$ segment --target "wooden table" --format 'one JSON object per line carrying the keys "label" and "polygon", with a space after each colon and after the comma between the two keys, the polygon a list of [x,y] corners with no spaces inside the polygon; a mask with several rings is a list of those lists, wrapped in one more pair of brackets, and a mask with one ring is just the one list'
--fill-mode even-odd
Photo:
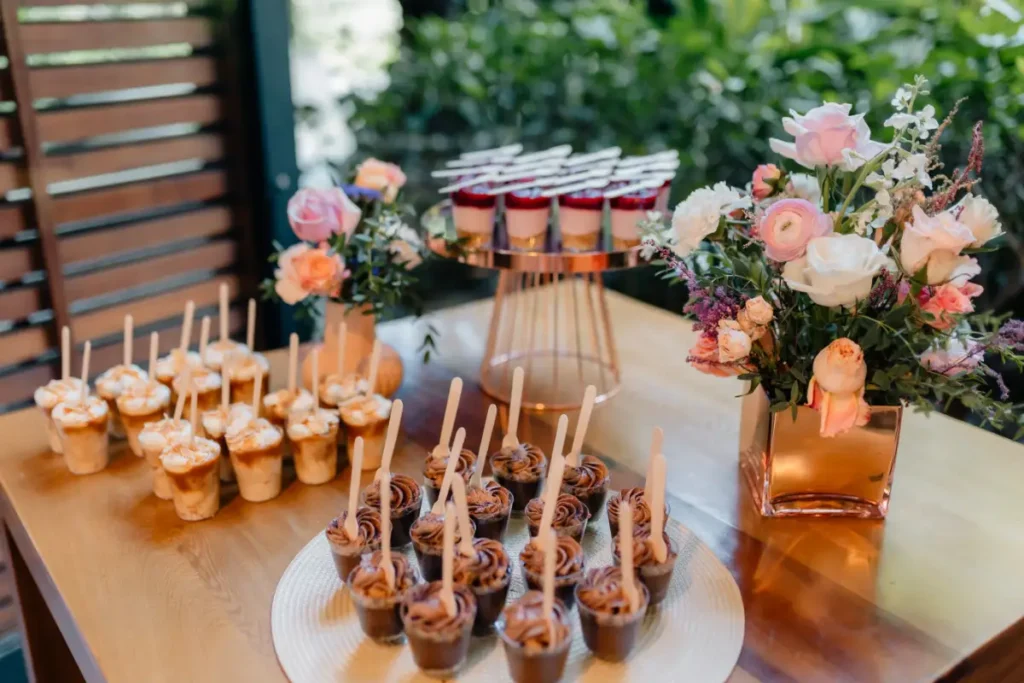
{"label": "wooden table", "polygon": [[[940,416],[909,416],[904,428],[888,522],[761,520],[739,483],[737,465],[738,383],[702,376],[686,366],[685,355],[694,338],[685,319],[609,293],[609,307],[617,329],[624,384],[621,395],[594,414],[587,449],[607,457],[617,486],[635,482],[644,465],[650,430],[657,423],[665,428],[673,515],[696,532],[727,565],[740,585],[748,618],[744,648],[731,681],[822,681],[1023,680],[1024,598],[1024,449],[1002,438]],[[113,682],[282,681],[270,635],[270,603],[277,581],[295,553],[345,505],[344,477],[319,488],[292,483],[275,501],[253,505],[231,496],[215,519],[194,525],[177,521],[171,505],[151,497],[146,465],[124,452],[101,474],[75,478],[47,448],[41,418],[31,410],[0,417],[2,508],[35,681]],[[457,372],[467,378],[458,422],[468,428],[468,443],[478,443],[487,402],[472,383],[484,343],[489,304],[480,302],[440,312],[433,320],[444,332],[441,357],[426,367],[413,360],[421,329],[408,320],[387,324],[379,332],[406,357],[404,436],[395,469],[415,474],[436,439],[450,376]],[[549,444],[551,416],[526,420],[527,437]],[[275,383],[284,376],[281,352],[271,353]]]}

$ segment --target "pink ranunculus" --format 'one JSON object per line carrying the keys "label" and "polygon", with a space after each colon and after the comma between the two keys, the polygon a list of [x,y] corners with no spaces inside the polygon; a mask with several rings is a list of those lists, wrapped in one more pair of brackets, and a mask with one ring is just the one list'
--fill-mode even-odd
{"label": "pink ranunculus", "polygon": [[358,166],[354,184],[359,187],[380,191],[385,202],[390,203],[394,201],[398,192],[406,182],[406,176],[399,166],[373,158],[368,158]]}
{"label": "pink ranunculus", "polygon": [[350,236],[360,221],[361,211],[339,187],[325,188],[305,188],[300,190],[289,200],[287,211],[290,225],[298,238],[315,244],[328,240],[331,235],[343,233]]}
{"label": "pink ranunculus", "polygon": [[694,368],[703,373],[719,377],[729,377],[741,374],[747,369],[736,363],[721,363],[719,345],[717,335],[706,335],[702,334],[695,345],[690,350],[687,360]]}
{"label": "pink ranunculus", "polygon": [[813,238],[822,237],[831,233],[833,229],[832,219],[809,201],[803,199],[787,198],[773,203],[763,215],[758,225],[758,235],[765,245],[765,254],[770,259],[781,262],[789,262],[801,257],[805,254],[808,244]]}
{"label": "pink ranunculus", "polygon": [[325,244],[315,249],[304,243],[298,243],[282,252],[278,260],[278,267],[275,271],[275,291],[286,304],[294,305],[311,295],[322,296],[338,296],[342,282],[348,275],[341,257],[328,249]]}
{"label": "pink ranunculus", "polygon": [[821,417],[819,433],[824,437],[832,437],[842,433],[853,427],[866,425],[870,417],[870,408],[864,399],[867,368],[861,347],[848,338],[841,338],[834,341],[818,353],[813,364],[813,375],[808,387],[808,406],[820,412]]}
{"label": "pink ranunculus", "polygon": [[767,198],[776,192],[782,173],[780,169],[774,164],[764,164],[757,166],[753,174],[751,193],[755,199],[760,200]]}
{"label": "pink ranunculus", "polygon": [[784,130],[795,138],[792,142],[770,139],[770,146],[773,151],[793,160],[807,168],[828,166],[839,167],[843,170],[851,171],[863,165],[865,159],[872,159],[884,149],[884,145],[870,139],[870,129],[863,120],[863,114],[850,116],[851,104],[826,103],[801,115],[791,111],[792,117],[783,117]]}
{"label": "pink ranunculus", "polygon": [[934,346],[919,357],[921,364],[932,371],[951,377],[972,371],[978,367],[982,359],[983,350],[978,343],[970,339],[962,340],[955,336],[947,340],[945,344]]}
{"label": "pink ranunculus", "polygon": [[931,315],[931,319],[925,322],[929,325],[940,330],[947,330],[954,326],[957,321],[953,316],[974,312],[974,306],[969,296],[962,291],[959,287],[951,283],[947,283],[936,288],[933,294],[921,307],[922,311]]}

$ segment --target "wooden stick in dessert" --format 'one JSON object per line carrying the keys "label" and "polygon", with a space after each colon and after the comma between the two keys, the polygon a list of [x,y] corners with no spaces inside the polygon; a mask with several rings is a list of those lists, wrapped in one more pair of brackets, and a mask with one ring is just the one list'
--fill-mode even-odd
{"label": "wooden stick in dessert", "polygon": [[250,298],[248,302],[247,317],[246,340],[246,344],[250,351],[254,351],[255,331],[256,305],[255,299]]}
{"label": "wooden stick in dessert", "polygon": [[456,182],[445,186],[438,190],[438,194],[450,194],[469,187],[482,183],[494,181],[497,177],[497,173],[483,173],[485,174],[462,178]]}
{"label": "wooden stick in dessert", "polygon": [[[554,627],[553,617],[554,613],[554,595],[556,560],[556,533],[553,529],[549,529],[543,538],[543,545],[544,557],[542,582],[543,596],[543,613],[548,624],[549,632],[553,635]],[[554,647],[554,639],[552,638],[549,646]]]}
{"label": "wooden stick in dessert", "polygon": [[658,453],[653,456],[652,476],[653,474],[652,496],[649,502],[651,513],[651,528],[650,541],[655,559],[660,563],[664,563],[667,559],[668,549],[663,537],[663,533],[665,525],[665,506],[666,462],[663,454]]}
{"label": "wooden stick in dessert", "polygon": [[229,307],[229,289],[227,283],[221,283],[219,287],[219,338],[222,343],[227,341],[229,337],[228,329]]}
{"label": "wooden stick in dessert", "polygon": [[88,394],[88,379],[91,351],[91,342],[86,341],[84,345],[81,375],[82,388],[80,396],[80,400],[83,404],[87,400]]}
{"label": "wooden stick in dessert", "polygon": [[532,542],[538,547],[542,546],[544,537],[550,529],[560,491],[566,461],[562,455],[568,422],[567,416],[563,413],[559,418],[549,469],[544,491],[542,516],[538,529],[538,533]]}
{"label": "wooden stick in dessert", "polygon": [[585,390],[583,402],[577,424],[572,447],[566,459],[566,466],[578,467],[580,455],[596,397],[596,386],[592,385],[588,385]]}
{"label": "wooden stick in dessert", "polygon": [[159,337],[157,332],[152,332],[150,336],[150,341],[148,367],[147,369],[150,376],[150,382],[156,382],[156,366],[158,358],[159,348]]}
{"label": "wooden stick in dessert", "polygon": [[191,339],[194,311],[195,306],[193,300],[188,300],[186,303],[179,347],[180,350],[183,355],[183,362],[185,352],[187,352]]}
{"label": "wooden stick in dessert", "polygon": [[477,465],[472,480],[471,484],[479,488],[482,484],[483,469],[487,459],[489,446],[497,414],[497,408],[493,403],[488,408],[480,446],[477,458]]}
{"label": "wooden stick in dessert", "polygon": [[314,411],[319,408],[319,383],[318,379],[319,375],[319,348],[314,348],[312,352],[312,384],[313,406]]}
{"label": "wooden stick in dessert", "polygon": [[297,333],[292,332],[290,336],[289,341],[289,358],[287,388],[294,397],[296,390],[298,358],[298,343],[299,341]]}
{"label": "wooden stick in dessert", "polygon": [[381,343],[378,338],[374,343],[371,354],[368,382],[368,391],[371,396],[376,393],[376,385],[381,353]]}
{"label": "wooden stick in dessert", "polygon": [[208,345],[210,332],[211,322],[209,316],[204,316],[201,321],[201,328],[199,346],[198,352],[201,358],[205,356],[206,349]]}
{"label": "wooden stick in dessert", "polygon": [[[181,391],[178,396],[173,417],[174,422],[177,423],[181,420],[185,403],[187,396],[187,391]],[[191,366],[186,365],[182,375],[182,386],[187,387],[191,386]]]}
{"label": "wooden stick in dessert", "polygon": [[380,483],[380,506],[382,542],[381,547],[381,568],[384,573],[386,582],[389,588],[393,590],[395,583],[394,568],[391,561],[391,519],[390,496],[390,485],[391,473],[386,470],[382,472]]}
{"label": "wooden stick in dessert", "polygon": [[548,197],[553,197],[565,194],[569,194],[588,189],[604,189],[608,184],[608,179],[606,176],[582,181],[571,185],[559,185],[541,192],[541,196]]}
{"label": "wooden stick in dessert", "polygon": [[468,506],[464,482],[460,476],[454,476],[451,481],[451,485],[457,513],[460,532],[459,552],[463,555],[469,557],[474,554],[474,549],[472,541],[474,533],[472,529],[468,512]]}
{"label": "wooden stick in dessert", "polygon": [[190,424],[192,432],[192,439],[194,442],[198,434],[198,392],[197,387],[193,384],[191,388],[190,409]]}
{"label": "wooden stick in dessert", "polygon": [[502,441],[502,448],[514,448],[518,446],[517,430],[520,410],[524,378],[524,373],[521,367],[515,367],[513,374],[513,379],[508,421],[508,429]]}
{"label": "wooden stick in dessert", "polygon": [[627,597],[632,611],[636,611],[639,607],[640,597],[635,581],[633,535],[633,515],[631,505],[627,500],[622,500],[619,516],[619,539],[620,565],[623,581],[623,590]]}
{"label": "wooden stick in dessert", "polygon": [[70,328],[66,325],[62,327],[61,336],[61,380],[67,380],[70,378],[71,354],[70,345]]}
{"label": "wooden stick in dessert", "polygon": [[456,615],[456,607],[454,599],[453,583],[454,536],[456,520],[456,512],[453,504],[449,502],[445,508],[443,539],[442,572],[442,582],[441,601],[449,618]]}
{"label": "wooden stick in dessert", "polygon": [[464,442],[466,433],[465,428],[460,428],[456,433],[450,452],[448,450],[448,460],[438,497],[433,506],[432,511],[436,514],[443,514],[445,502],[447,500],[453,479],[459,478],[455,471]]}
{"label": "wooden stick in dessert", "polygon": [[446,457],[449,448],[463,385],[463,380],[459,377],[455,377],[451,382],[446,406],[444,414],[441,432],[438,444],[434,448],[432,452],[432,457],[437,458],[441,458]]}
{"label": "wooden stick in dessert", "polygon": [[227,411],[230,401],[230,382],[228,376],[228,363],[221,363],[221,408]]}
{"label": "wooden stick in dessert", "polygon": [[399,398],[393,402],[382,456],[381,469],[389,471],[391,462],[397,441],[398,434],[400,427],[404,404]]}
{"label": "wooden stick in dessert", "polygon": [[127,366],[132,364],[133,356],[133,317],[129,314],[124,317],[123,361],[123,365]]}
{"label": "wooden stick in dessert", "polygon": [[[357,514],[360,485],[360,476],[362,469],[364,446],[364,439],[360,436],[355,439],[351,466],[350,485],[347,514],[343,529],[350,540],[355,540],[358,533]],[[381,488],[382,520],[384,511],[383,498],[383,472],[380,484]]]}
{"label": "wooden stick in dessert", "polygon": [[337,333],[338,337],[336,351],[336,372],[341,380],[344,376],[344,370],[345,348],[347,332],[347,325],[344,320],[339,323]]}
{"label": "wooden stick in dessert", "polygon": [[261,396],[263,382],[258,380],[254,382],[254,386],[252,402],[252,409],[255,417],[259,417],[260,414]]}
{"label": "wooden stick in dessert", "polygon": [[644,498],[650,505],[651,497],[652,469],[655,454],[661,453],[663,449],[664,435],[662,428],[656,426],[653,430],[646,473],[644,489]]}

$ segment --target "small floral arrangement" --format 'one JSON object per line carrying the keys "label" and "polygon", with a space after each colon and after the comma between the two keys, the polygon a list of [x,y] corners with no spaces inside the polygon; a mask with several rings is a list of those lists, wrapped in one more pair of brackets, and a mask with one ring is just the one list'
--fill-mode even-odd
{"label": "small floral arrangement", "polygon": [[806,404],[821,412],[820,434],[830,437],[867,423],[873,405],[908,404],[925,411],[957,400],[997,429],[1022,421],[1020,406],[1008,403],[1009,391],[991,360],[1024,366],[1024,323],[975,313],[974,300],[983,290],[973,279],[982,271],[974,255],[993,249],[1002,229],[995,208],[975,191],[984,154],[980,122],[976,127],[967,165],[946,176],[938,159],[939,139],[958,107],[940,124],[931,105],[917,108],[927,83],[922,77],[898,90],[892,102],[895,112],[884,124],[893,130],[891,143],[874,141],[862,115],[850,115],[851,105],[830,103],[783,119],[783,127],[793,140],[770,140],[771,149],[809,172],[794,172],[771,163],[758,166],[746,191],[719,184],[697,190],[675,208],[670,228],[655,220],[646,221],[645,247],[669,265],[668,276],[686,283],[691,297],[684,311],[696,317],[695,329],[702,334],[687,359],[700,372],[749,380],[751,392],[763,386],[774,413]]}

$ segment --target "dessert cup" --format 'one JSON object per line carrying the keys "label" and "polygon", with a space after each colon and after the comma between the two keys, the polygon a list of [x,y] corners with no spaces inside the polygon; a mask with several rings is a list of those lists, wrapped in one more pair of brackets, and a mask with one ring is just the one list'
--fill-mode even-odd
{"label": "dessert cup", "polygon": [[203,367],[202,360],[198,353],[190,351],[184,352],[179,348],[175,348],[167,355],[158,359],[155,370],[152,374],[155,379],[169,388],[172,393],[172,403],[177,401],[177,396],[174,392],[173,383],[174,379],[185,369],[186,365],[194,369]]}
{"label": "dessert cup", "polygon": [[[678,550],[676,545],[667,534],[663,533],[663,538],[668,550],[665,562],[658,562],[655,556],[650,543],[650,527],[643,529],[638,529],[634,536],[634,565],[639,579],[647,588],[649,592],[649,605],[655,606],[661,603],[667,595],[678,556]],[[613,546],[613,562],[615,566],[619,566],[621,561],[617,539]]]}
{"label": "dessert cup", "polygon": [[[449,458],[436,458],[429,454],[425,459],[423,470],[425,495],[428,506],[433,506],[439,495]],[[460,452],[455,472],[460,475],[467,486],[475,470],[476,456],[474,452],[468,449],[464,449]],[[448,500],[452,499],[452,494],[449,489]]]}
{"label": "dessert cup", "polygon": [[568,609],[557,597],[554,604],[554,639],[546,624],[547,618],[543,611],[543,594],[538,591],[530,591],[505,608],[497,628],[506,656],[510,675],[514,683],[554,683],[562,678],[572,640]]}
{"label": "dessert cup", "polygon": [[230,396],[232,402],[252,405],[257,380],[261,383],[260,392],[261,396],[267,396],[269,392],[269,384],[270,366],[266,357],[260,353],[246,353],[233,354],[227,358],[227,373],[230,386]]}
{"label": "dessert cup", "polygon": [[97,378],[95,384],[96,394],[107,402],[110,415],[110,435],[116,438],[125,438],[125,432],[117,403],[118,397],[129,387],[136,383],[148,381],[148,374],[137,365],[118,365],[108,369]]}
{"label": "dessert cup", "polygon": [[346,437],[348,453],[354,452],[354,445],[356,437],[362,437],[364,446],[362,466],[362,470],[375,470],[380,467],[386,438],[387,427],[391,411],[392,401],[378,394],[361,395],[342,404],[339,409],[340,416],[346,427]]}
{"label": "dessert cup", "polygon": [[[607,516],[610,531],[613,538],[618,536],[618,518],[620,502],[624,498],[629,501],[633,511],[633,527],[635,531],[649,526],[651,521],[651,512],[644,495],[644,489],[640,487],[623,489],[610,497],[606,506]],[[665,507],[665,519],[669,519],[670,507],[666,500]]]}
{"label": "dessert cup", "polygon": [[[570,610],[574,604],[576,585],[584,579],[585,556],[581,545],[572,538],[565,536],[556,536],[556,549],[557,553],[555,573],[555,594]],[[520,558],[523,575],[530,589],[542,590],[544,551],[532,542],[528,542],[520,554]]]}
{"label": "dessert cup", "polygon": [[542,190],[537,187],[509,193],[505,196],[505,225],[510,249],[526,251],[543,251],[545,248],[551,204],[551,199],[541,195]]}
{"label": "dessert cup", "polygon": [[456,547],[453,564],[453,581],[471,588],[477,602],[477,612],[473,627],[473,635],[485,635],[489,633],[505,606],[512,574],[509,557],[500,541],[489,539],[474,538],[473,542],[474,554],[469,556],[462,555]]}
{"label": "dessert cup", "polygon": [[398,553],[390,555],[395,579],[393,588],[388,585],[384,572],[380,568],[383,554],[378,550],[371,555],[364,557],[361,563],[354,568],[347,578],[351,596],[363,631],[367,636],[379,643],[393,643],[401,640],[404,626],[401,612],[403,601],[408,593],[418,583],[415,571],[405,556]]}
{"label": "dessert cup", "polygon": [[231,482],[236,480],[225,437],[227,431],[230,424],[237,421],[248,422],[256,417],[250,403],[233,403],[226,407],[222,406],[202,413],[200,424],[203,432],[206,437],[218,442],[221,448],[221,455],[219,469],[219,476],[222,482]]}
{"label": "dessert cup", "polygon": [[472,250],[491,247],[493,237],[497,196],[486,193],[490,186],[485,183],[457,191],[451,195],[453,218],[457,236],[460,240],[464,240],[465,249]]}
{"label": "dessert cup", "polygon": [[161,464],[170,482],[175,511],[179,518],[185,521],[197,521],[213,517],[219,509],[220,497],[219,461],[221,457],[220,446],[213,440],[198,437],[187,442],[171,444],[164,450],[160,457]]}
{"label": "dessert cup", "polygon": [[[190,399],[193,389],[197,394],[197,405],[200,415],[204,412],[215,408],[220,404],[222,379],[220,374],[201,367],[193,368],[189,376],[190,381],[187,387],[184,383],[185,375],[179,375],[172,381],[172,391],[176,396],[185,393],[186,397]],[[184,406],[183,418],[189,419],[191,415],[191,401],[186,399]]]}
{"label": "dessert cup", "polygon": [[580,500],[588,510],[591,521],[603,511],[607,497],[610,478],[607,466],[598,458],[594,456],[588,455],[582,458],[579,465],[573,467],[566,465],[561,487],[561,492],[574,496]]}
{"label": "dessert cup", "polygon": [[321,407],[332,409],[337,409],[344,403],[360,395],[369,393],[369,386],[366,379],[354,373],[344,375],[334,374],[327,375],[322,381],[320,387],[320,399]]}
{"label": "dessert cup", "polygon": [[62,448],[60,435],[52,419],[52,411],[57,404],[81,396],[83,389],[83,383],[79,378],[69,378],[61,380],[52,380],[37,389],[34,394],[34,400],[37,406],[44,416],[51,450],[56,453],[62,453]]}
{"label": "dessert cup", "polygon": [[379,549],[381,545],[381,518],[378,509],[363,506],[358,508],[356,515],[357,525],[357,534],[355,539],[350,539],[344,530],[344,524],[347,517],[347,510],[330,522],[325,532],[331,551],[331,555],[341,581],[345,583],[353,569],[357,567],[363,557]]}
{"label": "dessert cup", "polygon": [[[410,536],[420,569],[420,573],[426,581],[435,581],[440,580],[442,573],[444,516],[429,512],[413,523],[410,532]],[[461,530],[456,527],[454,543],[458,544],[461,540]]]}
{"label": "dessert cup", "polygon": [[672,179],[670,178],[664,182],[662,186],[658,188],[656,201],[655,202],[655,210],[665,214],[668,210]]}
{"label": "dessert cup", "polygon": [[[411,528],[418,518],[422,501],[422,493],[419,485],[410,477],[400,474],[392,474],[390,485],[390,501],[392,526],[391,535],[391,544],[393,549],[400,549],[409,545],[411,541]],[[379,482],[375,480],[361,492],[362,504],[380,510]]]}
{"label": "dessert cup", "polygon": [[337,446],[339,423],[339,418],[335,413],[321,408],[317,408],[306,413],[292,413],[289,419],[287,430],[288,437],[292,444],[297,477],[303,484],[316,485],[325,483],[337,476],[338,450]]}
{"label": "dessert cup", "polygon": [[83,475],[98,472],[105,468],[109,460],[109,437],[108,433],[109,409],[106,401],[96,396],[89,396],[83,401],[79,398],[57,404],[52,411],[52,417],[60,435],[63,454],[66,465],[73,474]]}
{"label": "dessert cup", "polygon": [[144,453],[139,437],[147,423],[159,421],[169,406],[171,393],[166,386],[155,381],[137,382],[118,395],[117,404],[130,449],[135,456],[143,457]]}
{"label": "dessert cup", "polygon": [[282,484],[283,434],[280,428],[263,418],[258,418],[245,422],[240,420],[229,425],[225,438],[241,496],[245,500],[252,502],[263,502],[276,497],[280,493]]}
{"label": "dessert cup", "polygon": [[622,576],[619,567],[605,567],[589,571],[583,582],[576,587],[576,597],[582,633],[587,647],[600,659],[617,663],[627,658],[636,643],[645,612],[649,603],[648,589],[640,581],[636,584],[640,594],[640,603],[636,611],[630,611],[628,601],[622,587]]}
{"label": "dessert cup", "polygon": [[603,212],[605,198],[600,190],[588,189],[558,197],[559,209],[559,223],[563,250],[581,252],[599,250]]}
{"label": "dessert cup", "polygon": [[476,537],[501,541],[506,533],[513,503],[513,497],[511,493],[495,481],[488,481],[481,487],[470,487],[467,492],[467,506],[470,517],[476,528]]}
{"label": "dessert cup", "polygon": [[401,615],[414,661],[426,676],[443,679],[452,678],[464,662],[468,653],[471,637],[471,632],[477,609],[475,598],[466,586],[455,584],[453,590],[456,608],[454,617],[448,617],[441,600],[442,585],[440,581],[415,585],[406,594],[402,602]]}
{"label": "dessert cup", "polygon": [[151,469],[153,477],[152,483],[154,495],[163,500],[173,500],[173,491],[171,483],[160,461],[160,456],[169,446],[191,440],[193,435],[189,422],[182,420],[176,421],[172,418],[165,418],[154,422],[146,423],[138,438],[144,456]]}
{"label": "dessert cup", "polygon": [[303,413],[310,410],[315,406],[312,394],[304,389],[298,389],[294,392],[283,389],[263,395],[262,403],[263,407],[262,415],[273,424],[284,430],[287,425],[289,415],[293,412]]}
{"label": "dessert cup", "polygon": [[613,246],[614,250],[624,250],[639,246],[641,239],[638,223],[645,218],[647,212],[653,210],[657,196],[657,189],[644,189],[619,197],[615,197],[610,200],[611,226]]}
{"label": "dessert cup", "polygon": [[491,456],[492,473],[495,480],[512,494],[512,513],[522,513],[528,502],[539,494],[547,464],[547,458],[540,448],[531,444],[523,443],[515,447],[502,449]]}
{"label": "dessert cup", "polygon": [[202,357],[202,362],[208,369],[219,373],[225,361],[230,359],[250,354],[250,349],[245,344],[228,339],[220,339],[208,344]]}
{"label": "dessert cup", "polygon": [[[551,523],[551,527],[557,535],[571,537],[581,544],[590,515],[589,511],[579,499],[569,494],[559,493],[556,502],[556,507]],[[535,537],[538,533],[544,506],[544,498],[535,498],[528,503],[525,512],[530,538]]]}

